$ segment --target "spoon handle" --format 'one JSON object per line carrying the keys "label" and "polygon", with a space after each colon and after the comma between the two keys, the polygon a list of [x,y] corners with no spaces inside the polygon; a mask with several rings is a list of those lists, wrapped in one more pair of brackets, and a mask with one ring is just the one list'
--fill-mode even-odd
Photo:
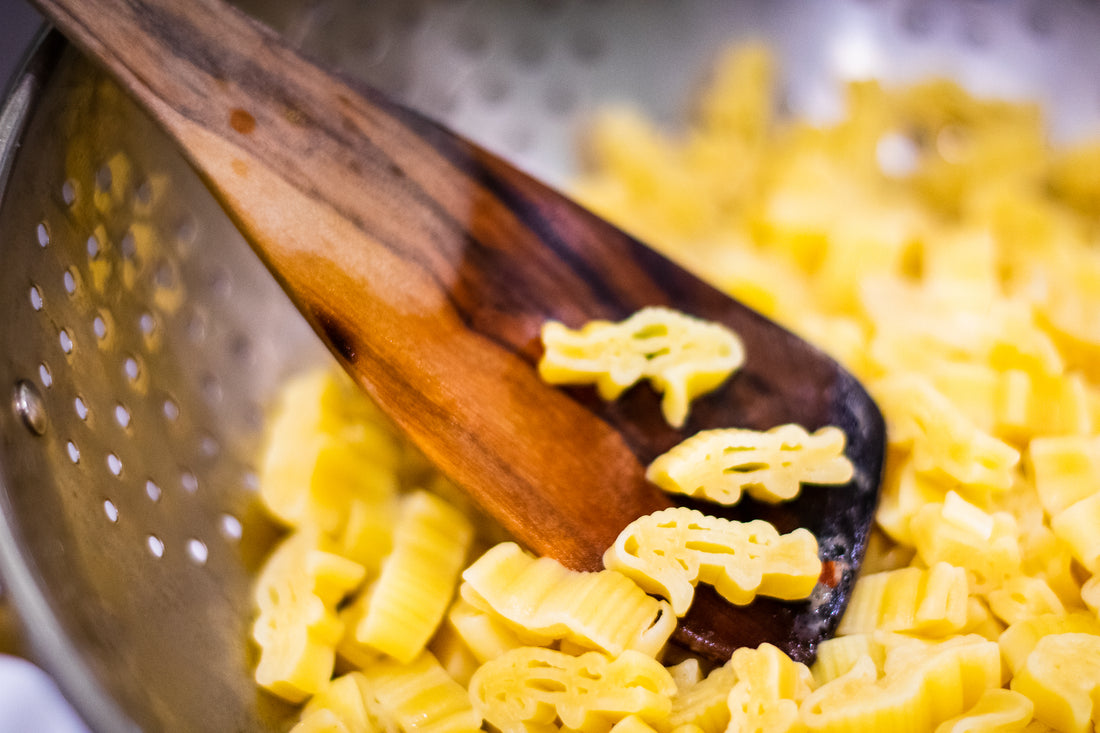
{"label": "spoon handle", "polygon": [[640,463],[618,432],[559,390],[545,386],[531,366],[538,358],[540,325],[551,316],[574,323],[598,316],[618,318],[639,305],[637,281],[650,293],[662,291],[648,273],[636,267],[624,236],[486,152],[368,90],[356,88],[307,63],[266,28],[216,0],[40,0],[40,5],[67,35],[104,64],[168,131],[298,306],[352,374],[444,470],[475,492],[480,503],[528,547],[578,568],[594,569],[621,527],[635,517],[670,505],[659,493],[645,486]]}

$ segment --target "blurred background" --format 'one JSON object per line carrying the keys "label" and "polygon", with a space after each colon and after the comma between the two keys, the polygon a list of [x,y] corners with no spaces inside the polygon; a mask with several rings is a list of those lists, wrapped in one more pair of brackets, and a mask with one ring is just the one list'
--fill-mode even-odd
{"label": "blurred background", "polygon": [[40,17],[25,0],[0,0],[0,79],[5,84],[12,74],[40,23]]}

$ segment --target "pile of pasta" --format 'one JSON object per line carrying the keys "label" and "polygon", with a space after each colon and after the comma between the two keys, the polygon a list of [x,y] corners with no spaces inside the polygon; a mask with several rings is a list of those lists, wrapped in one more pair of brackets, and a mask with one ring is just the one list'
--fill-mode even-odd
{"label": "pile of pasta", "polygon": [[[722,731],[1093,731],[1100,713],[1100,144],[1052,150],[1035,105],[975,99],[950,82],[934,81],[895,91],[871,81],[849,84],[847,116],[828,126],[774,118],[773,61],[761,47],[742,47],[721,58],[687,133],[662,132],[633,110],[612,109],[596,122],[590,140],[591,169],[576,189],[582,201],[718,286],[823,347],[863,380],[887,418],[889,443],[883,492],[864,568],[835,638],[822,643],[812,667],[794,662],[772,645],[737,650],[728,663],[716,667],[668,648],[669,618],[656,598],[622,572],[578,573],[523,551],[480,515],[342,378],[325,370],[290,383],[274,420],[261,474],[261,493],[273,515],[289,528],[256,581],[258,683],[303,708],[297,731],[553,731],[718,733]],[[686,591],[651,589],[678,604]]]}

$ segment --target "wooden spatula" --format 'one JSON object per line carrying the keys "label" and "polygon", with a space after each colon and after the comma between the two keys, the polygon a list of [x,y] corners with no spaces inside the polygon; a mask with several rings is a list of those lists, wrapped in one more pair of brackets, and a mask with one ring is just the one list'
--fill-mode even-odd
{"label": "wooden spatula", "polygon": [[[646,464],[697,430],[718,427],[768,428],[792,421],[811,429],[834,423],[847,433],[856,478],[847,486],[807,491],[796,501],[773,507],[746,501],[726,516],[768,518],[784,533],[802,525],[817,534],[826,568],[811,603],[759,601],[736,609],[712,593],[699,593],[676,638],[698,652],[722,660],[738,646],[772,642],[800,660],[812,659],[817,642],[832,632],[852,589],[871,525],[884,451],[884,425],[876,407],[852,376],[811,346],[711,287],[620,231],[481,148],[377,93],[333,76],[302,59],[276,35],[218,0],[35,0],[69,38],[104,65],[173,137],[308,320],[350,373],[432,459],[527,547],[578,569],[599,569],[604,551],[629,521],[672,504],[670,499],[643,478]],[[644,385],[608,405],[589,388],[560,389],[543,383],[536,372],[542,323],[554,318],[574,327],[594,318],[620,320],[643,306],[660,304],[727,325],[743,337],[747,363],[725,386],[696,403],[683,430],[664,424],[656,395]]]}

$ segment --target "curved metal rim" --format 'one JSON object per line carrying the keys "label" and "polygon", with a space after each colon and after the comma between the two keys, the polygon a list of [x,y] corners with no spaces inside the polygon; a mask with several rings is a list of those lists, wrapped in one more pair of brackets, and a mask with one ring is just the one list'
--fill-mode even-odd
{"label": "curved metal rim", "polygon": [[[5,468],[0,455],[0,576],[3,580],[8,600],[14,607],[32,657],[53,677],[64,695],[91,728],[98,731],[140,731],[99,683],[66,634],[51,605],[50,597],[33,570],[33,559],[24,552],[19,524],[12,521]],[[45,25],[30,47],[19,71],[13,77],[0,112],[0,202],[9,181],[23,131],[67,43],[60,34]]]}

